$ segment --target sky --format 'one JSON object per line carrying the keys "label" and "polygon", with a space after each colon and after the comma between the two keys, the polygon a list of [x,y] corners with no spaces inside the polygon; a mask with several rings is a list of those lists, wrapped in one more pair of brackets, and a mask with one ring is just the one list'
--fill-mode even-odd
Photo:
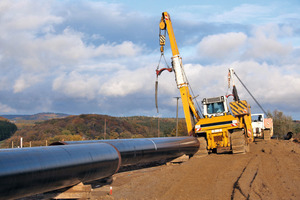
{"label": "sky", "polygon": [[[125,0],[100,1],[94,0],[0,0],[0,114],[32,114],[42,112],[52,112],[72,114],[94,113],[116,116],[145,116],[176,117],[176,97],[180,95],[175,83],[174,73],[163,72],[159,79],[158,96],[159,114],[155,106],[155,71],[158,65],[162,68],[171,65],[171,52],[168,39],[165,48],[166,62],[160,62],[159,29],[159,23],[162,12],[166,11],[170,14],[179,50],[188,80],[200,107],[203,98],[229,94],[227,76],[229,68],[233,68],[253,95],[266,111],[278,110],[295,119],[300,119],[300,1],[258,0],[247,1],[241,0],[202,0],[182,1],[177,0],[169,2],[153,0],[149,1]],[[248,101],[252,109],[252,113],[263,113],[239,82],[235,80],[240,98]],[[180,101],[179,103],[179,116],[184,117]]]}

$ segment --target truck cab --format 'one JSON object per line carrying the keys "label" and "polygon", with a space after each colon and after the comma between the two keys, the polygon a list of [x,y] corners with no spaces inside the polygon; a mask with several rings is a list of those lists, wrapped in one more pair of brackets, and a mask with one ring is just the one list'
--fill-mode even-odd
{"label": "truck cab", "polygon": [[264,114],[251,114],[252,125],[253,131],[253,136],[256,138],[262,138],[266,140],[270,140],[270,136],[271,138],[273,135],[273,122],[272,118],[266,118],[265,119]]}
{"label": "truck cab", "polygon": [[251,115],[252,123],[253,133],[254,137],[262,137],[261,133],[264,128],[264,114],[253,114]]}

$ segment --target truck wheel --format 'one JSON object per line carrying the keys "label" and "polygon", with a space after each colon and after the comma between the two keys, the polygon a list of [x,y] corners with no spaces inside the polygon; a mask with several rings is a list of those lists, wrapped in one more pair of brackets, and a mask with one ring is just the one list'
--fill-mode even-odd
{"label": "truck wheel", "polygon": [[245,140],[244,131],[236,131],[231,134],[231,143],[232,153],[234,154],[238,154],[248,152],[248,147],[250,146],[246,144]]}
{"label": "truck wheel", "polygon": [[205,138],[206,137],[199,137],[197,138],[200,144],[199,150],[198,151],[195,155],[195,156],[200,155],[198,156],[206,155],[208,154],[207,147],[207,142]]}
{"label": "truck wheel", "polygon": [[264,130],[263,135],[264,136],[264,140],[270,140],[271,138],[271,130]]}

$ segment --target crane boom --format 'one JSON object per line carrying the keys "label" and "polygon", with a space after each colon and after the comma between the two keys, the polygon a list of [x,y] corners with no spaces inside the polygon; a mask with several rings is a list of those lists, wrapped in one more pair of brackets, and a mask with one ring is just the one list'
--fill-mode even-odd
{"label": "crane boom", "polygon": [[[159,25],[160,31],[167,31],[169,37],[171,49],[172,51],[172,67],[175,73],[175,77],[178,89],[180,90],[181,97],[185,116],[187,126],[188,134],[190,135],[194,134],[194,121],[196,117],[197,122],[200,118],[200,117],[196,108],[194,104],[193,99],[190,93],[187,80],[185,74],[182,63],[182,59],[181,59],[177,44],[172,25],[170,16],[167,12],[163,12],[162,15],[161,20]],[[163,55],[164,49],[165,41],[162,34],[161,36],[160,34],[161,39],[160,37],[161,52]]]}

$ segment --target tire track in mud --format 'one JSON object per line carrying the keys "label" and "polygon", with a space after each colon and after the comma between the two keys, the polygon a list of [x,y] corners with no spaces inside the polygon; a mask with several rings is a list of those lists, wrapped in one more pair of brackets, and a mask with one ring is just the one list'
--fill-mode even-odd
{"label": "tire track in mud", "polygon": [[[253,200],[300,199],[300,192],[299,188],[300,182],[300,148],[299,144],[295,144],[284,141],[279,141],[273,140],[266,142],[261,139],[251,144],[251,152],[242,155],[226,154],[217,155],[213,154],[208,156],[200,157],[194,157],[190,160],[179,165],[160,166],[157,170],[150,170],[131,172],[130,175],[126,174],[119,176],[113,184],[116,188],[111,199],[122,200],[128,199],[133,200],[147,199],[170,200],[176,199],[181,200],[191,199],[212,200],[224,199],[243,200]],[[108,199],[107,195],[102,199]]]}
{"label": "tire track in mud", "polygon": [[231,196],[231,200],[234,200],[235,198],[240,199],[243,197],[248,200],[250,199],[250,194],[252,190],[260,199],[262,199],[260,195],[252,189],[253,184],[257,177],[259,170],[259,162],[258,155],[255,155],[257,156],[251,158],[243,169],[239,176],[237,178],[233,185]]}
{"label": "tire track in mud", "polygon": [[241,178],[248,166],[252,159],[251,159],[244,168],[241,173],[238,177],[236,181],[234,182],[233,187],[232,193],[231,196],[231,200],[235,199],[234,198],[234,196],[237,189],[245,198],[246,196],[243,192],[240,186],[239,182]]}
{"label": "tire track in mud", "polygon": [[[250,183],[250,190],[251,192],[252,185],[254,181],[257,176],[259,168],[258,170],[258,167],[255,173],[253,178]],[[250,193],[248,193],[247,200],[251,199],[250,198]],[[262,199],[260,195],[256,192],[254,191],[260,198],[261,199]]]}

